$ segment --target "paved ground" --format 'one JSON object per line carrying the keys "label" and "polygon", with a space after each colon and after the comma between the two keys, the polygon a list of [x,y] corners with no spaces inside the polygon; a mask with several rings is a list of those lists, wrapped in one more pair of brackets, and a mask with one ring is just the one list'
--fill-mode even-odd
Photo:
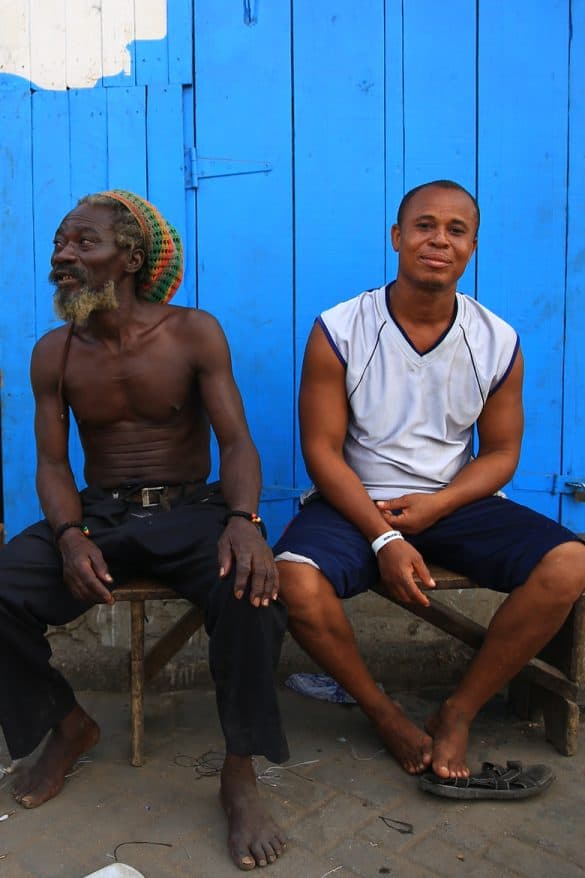
{"label": "paved ground", "polygon": [[[387,876],[398,878],[505,878],[510,875],[537,878],[585,878],[583,819],[585,812],[585,739],[578,757],[565,759],[544,742],[542,728],[507,717],[503,700],[495,699],[478,720],[472,745],[472,760],[547,762],[553,766],[558,780],[544,795],[525,802],[462,803],[428,796],[383,753],[366,720],[357,709],[322,703],[285,691],[282,698],[291,749],[291,763],[278,769],[259,759],[257,768],[267,802],[291,838],[290,849],[278,863],[262,871],[276,878],[337,878]],[[120,694],[86,693],[80,700],[102,725],[103,740],[69,781],[59,797],[30,813],[15,805],[9,794],[9,779],[0,780],[0,816],[16,811],[0,823],[0,877],[5,878],[80,878],[117,860],[133,865],[147,878],[219,878],[241,874],[230,862],[224,848],[225,823],[217,798],[217,777],[202,776],[196,761],[205,753],[222,749],[211,689],[201,688],[187,692],[148,695],[146,745],[148,761],[141,770],[128,764],[128,699]],[[401,694],[401,702],[419,720],[431,711],[440,693],[423,692],[420,696]],[[381,818],[411,823],[413,831],[402,834]],[[6,752],[0,744],[0,763],[6,763]],[[213,770],[212,755],[205,764]]]}

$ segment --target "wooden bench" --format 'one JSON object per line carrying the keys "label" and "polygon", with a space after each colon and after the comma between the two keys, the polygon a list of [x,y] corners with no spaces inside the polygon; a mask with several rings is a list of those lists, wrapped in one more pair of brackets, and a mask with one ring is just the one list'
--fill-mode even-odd
{"label": "wooden bench", "polygon": [[[576,604],[562,628],[537,658],[533,659],[511,683],[508,690],[510,704],[520,716],[528,720],[543,711],[546,738],[564,755],[574,755],[577,751],[580,713],[577,701],[581,687],[585,684],[585,594]],[[144,686],[176,653],[203,624],[203,613],[192,605],[168,632],[164,634],[145,656],[144,647],[145,601],[176,600],[181,596],[160,582],[145,578],[134,580],[112,592],[116,602],[130,601],[131,618],[130,678],[131,682],[131,765],[143,766],[144,732]],[[483,641],[487,628],[429,595],[431,607],[406,607],[398,602],[393,602],[469,646],[477,650]],[[430,570],[439,591],[478,588],[470,579],[431,564]]]}
{"label": "wooden bench", "polygon": [[[561,754],[569,756],[577,752],[580,713],[577,701],[581,687],[585,684],[585,595],[581,595],[562,628],[539,655],[529,663],[509,685],[508,696],[512,707],[522,718],[533,719],[542,711],[546,737]],[[476,650],[482,645],[486,630],[484,626],[429,595],[430,607],[406,606],[397,601],[393,602]],[[434,565],[428,565],[438,590],[454,590],[478,588],[467,578]]]}
{"label": "wooden bench", "polygon": [[130,705],[131,715],[131,765],[139,767],[144,764],[144,685],[169,661],[204,622],[203,611],[192,605],[164,635],[151,648],[145,656],[145,601],[184,600],[173,589],[156,580],[142,578],[138,578],[112,590],[112,594],[116,602],[130,602],[130,677],[131,699]]}

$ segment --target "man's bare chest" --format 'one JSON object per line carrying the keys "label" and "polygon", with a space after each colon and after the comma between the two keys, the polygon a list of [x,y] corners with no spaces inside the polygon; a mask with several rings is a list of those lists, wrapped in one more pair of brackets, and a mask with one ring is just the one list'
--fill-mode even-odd
{"label": "man's bare chest", "polygon": [[136,350],[113,353],[108,351],[91,351],[83,356],[72,357],[65,372],[64,395],[80,424],[102,426],[125,421],[143,421],[163,424],[192,408],[197,395],[193,371],[189,364],[167,349],[161,352],[151,348],[146,350]]}

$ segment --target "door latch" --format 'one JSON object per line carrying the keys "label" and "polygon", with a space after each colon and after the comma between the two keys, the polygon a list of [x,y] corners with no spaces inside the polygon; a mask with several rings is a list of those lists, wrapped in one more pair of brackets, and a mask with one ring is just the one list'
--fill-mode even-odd
{"label": "door latch", "polygon": [[585,503],[585,482],[581,481],[568,481],[564,483],[568,489],[572,492],[574,499],[578,502]]}

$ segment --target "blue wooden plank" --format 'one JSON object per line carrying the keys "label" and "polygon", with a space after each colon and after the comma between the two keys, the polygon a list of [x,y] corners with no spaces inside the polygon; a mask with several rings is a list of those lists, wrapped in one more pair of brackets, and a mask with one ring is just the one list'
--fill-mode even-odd
{"label": "blue wooden plank", "polygon": [[[70,90],[69,96],[70,131],[71,143],[71,207],[84,195],[106,189],[108,184],[107,106],[106,102],[108,89],[97,87],[93,89]],[[84,459],[75,424],[72,421],[70,443],[70,460],[77,483],[80,487],[84,485],[83,470]]]}
{"label": "blue wooden plank", "polygon": [[36,273],[35,282],[36,299],[35,304],[35,332],[38,337],[61,323],[55,314],[52,302],[54,290],[47,281],[54,234],[61,219],[72,208],[70,177],[70,142],[68,94],[64,91],[37,91],[32,96],[32,139],[33,149],[32,166],[34,209],[34,246]]}
{"label": "blue wooden plank", "polygon": [[[478,257],[478,298],[514,325],[519,331],[526,361],[525,401],[526,405],[526,431],[518,476],[561,472],[562,379],[565,260],[565,227],[567,127],[568,8],[565,3],[540,4],[493,2],[481,6],[479,45],[479,198],[482,211],[482,227]],[[559,510],[558,497],[539,492],[510,489],[510,496],[556,518]]]}
{"label": "blue wooden plank", "polygon": [[[164,86],[149,86],[147,90],[147,143],[148,197],[177,229],[184,243],[186,260],[191,259],[186,239],[185,204],[185,193],[183,109],[182,86],[175,84]],[[194,302],[192,290],[187,293],[183,283],[172,302],[182,305]]]}
{"label": "blue wooden plank", "polygon": [[[465,0],[454,0],[449,6],[448,16],[440,3],[417,2],[404,4],[404,141],[405,191],[421,183],[435,179],[453,179],[475,194],[476,182],[476,4]],[[475,260],[472,260],[459,284],[461,290],[473,296],[475,289]]]}
{"label": "blue wooden plank", "polygon": [[107,141],[108,187],[125,189],[145,195],[147,187],[146,147],[146,92],[144,87],[116,88],[107,89]]}
{"label": "blue wooden plank", "polygon": [[[316,4],[308,0],[297,0],[294,5],[295,237],[296,312],[295,323],[298,374],[307,336],[317,314],[324,308],[384,282],[387,233],[385,193],[385,76],[384,61],[385,13],[383,1],[360,4],[347,0],[333,4]],[[296,463],[299,482],[307,482],[300,450],[297,446]]]}
{"label": "blue wooden plank", "polygon": [[[34,243],[35,257],[36,320],[35,333],[37,338],[61,323],[55,314],[52,302],[54,290],[47,281],[54,234],[62,218],[73,206],[71,191],[71,154],[70,109],[68,92],[39,91],[34,94],[32,106],[33,154]],[[80,445],[75,424],[72,424],[70,447],[72,466],[77,475],[79,484],[83,484],[82,471],[83,465]]]}
{"label": "blue wooden plank", "polygon": [[441,4],[418,2],[404,4],[404,23],[405,185],[407,189],[425,181],[440,178],[452,178],[471,190],[475,189],[476,59],[476,7],[467,0],[452,0],[447,16]]}
{"label": "blue wooden plank", "polygon": [[[585,79],[585,0],[573,0],[571,7],[572,37],[570,51],[569,110],[568,221],[566,294],[566,324],[564,378],[563,445],[563,470],[579,481],[585,481],[585,407],[582,402],[585,385],[585,328],[583,318],[585,311],[585,220],[583,209],[585,197],[585,95],[583,86]],[[576,502],[573,498],[563,498],[561,504],[562,522],[579,533],[585,531],[585,504]]]}
{"label": "blue wooden plank", "polygon": [[384,126],[385,144],[385,182],[386,210],[385,227],[387,231],[386,244],[385,278],[389,279],[395,276],[397,268],[397,257],[391,245],[389,230],[396,219],[397,207],[405,191],[404,179],[405,167],[404,139],[403,36],[402,0],[386,0],[385,15],[386,20],[385,31],[385,122]]}
{"label": "blue wooden plank", "polygon": [[90,89],[69,90],[69,102],[71,145],[70,155],[71,165],[71,187],[72,205],[79,197],[108,188],[108,153],[106,96],[107,90],[101,87]]}
{"label": "blue wooden plank", "polygon": [[193,0],[174,0],[167,4],[167,30],[168,66],[168,79],[170,83],[193,84]]}
{"label": "blue wooden plank", "polygon": [[[197,208],[196,189],[188,188],[185,193],[185,222],[183,243],[184,247],[184,274],[182,288],[179,292],[182,297],[180,301],[192,307],[197,305],[198,301],[197,276],[197,257],[196,212]],[[188,149],[195,144],[195,123],[194,110],[195,92],[193,87],[187,86],[182,88],[183,112],[183,143]]]}
{"label": "blue wooden plank", "polygon": [[12,536],[38,516],[38,506],[35,493],[35,455],[33,435],[33,403],[28,374],[30,354],[35,340],[34,327],[34,274],[31,117],[30,91],[27,83],[12,77],[0,76],[0,128],[2,135],[0,170],[0,191],[2,195],[0,213],[0,230],[4,243],[2,261],[2,280],[5,292],[3,319],[0,323],[0,360],[2,372],[2,434],[4,517],[8,537]]}
{"label": "blue wooden plank", "polygon": [[135,44],[136,70],[136,85],[162,85],[167,84],[169,80],[168,57],[168,49],[167,38],[155,40],[137,40]]}
{"label": "blue wooden plank", "polygon": [[[169,81],[168,10],[176,0],[171,3],[167,2],[162,10],[146,4],[135,4],[134,8],[135,18],[135,32],[137,37],[135,46],[136,84],[141,85],[155,84],[160,85],[166,85]],[[142,38],[148,33],[156,38],[150,39]]]}
{"label": "blue wooden plank", "polygon": [[292,302],[292,231],[290,3],[258,4],[257,22],[245,22],[240,4],[225,0],[202,0],[195,5],[196,113],[197,148],[201,156],[234,160],[234,171],[246,160],[271,162],[271,172],[200,179],[197,197],[199,304],[219,317],[230,343],[236,377],[242,393],[251,429],[262,459],[264,481],[269,499],[262,504],[272,540],[292,514],[291,501],[274,499],[273,487],[292,487],[293,371]]}

